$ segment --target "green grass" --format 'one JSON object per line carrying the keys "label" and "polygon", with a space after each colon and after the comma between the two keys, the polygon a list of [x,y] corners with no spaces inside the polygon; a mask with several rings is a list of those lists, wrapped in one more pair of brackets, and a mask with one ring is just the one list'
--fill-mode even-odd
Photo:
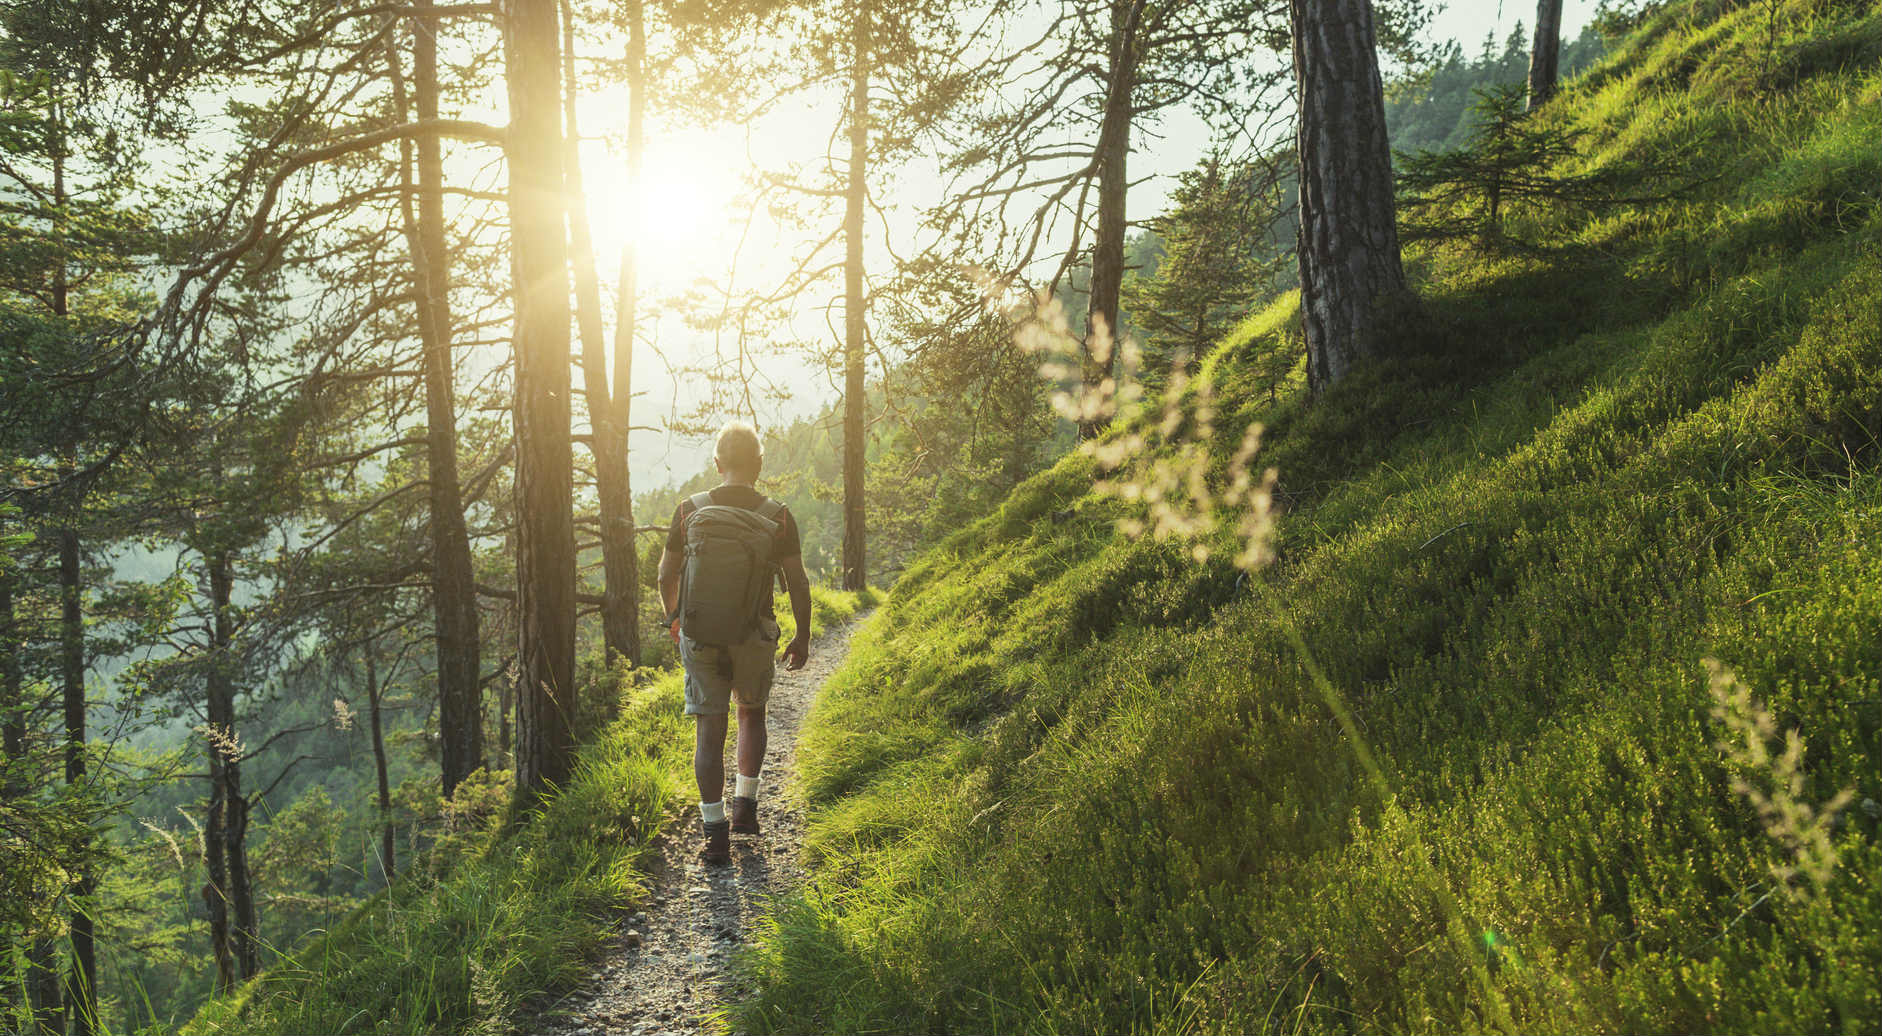
{"label": "green grass", "polygon": [[800,747],[800,786],[812,804],[810,886],[776,915],[748,961],[759,987],[731,1020],[754,1031],[1872,1031],[1882,1024],[1882,858],[1873,815],[1852,807],[1833,836],[1840,862],[1827,886],[1784,893],[1770,871],[1786,851],[1740,794],[1721,751],[1701,658],[1720,657],[1806,745],[1801,798],[1882,797],[1882,448],[1882,15],[1865,3],[1783,3],[1774,40],[1762,4],[1673,3],[1541,115],[1586,130],[1590,163],[1682,154],[1701,187],[1669,205],[1514,213],[1509,233],[1552,246],[1544,253],[1486,254],[1456,242],[1408,256],[1427,309],[1397,358],[1309,405],[1296,391],[1271,408],[1249,373],[1288,325],[1285,306],[1249,319],[1203,367],[1216,384],[1223,454],[1259,419],[1286,503],[1275,566],[1244,582],[1226,562],[1191,563],[1178,545],[1123,540],[1110,525],[1123,505],[1089,493],[1089,462],[1071,457],[909,568],[816,705]]}
{"label": "green grass", "polygon": [[460,856],[440,861],[441,877],[408,870],[391,891],[367,903],[342,925],[296,949],[287,963],[264,973],[233,996],[210,1002],[187,1028],[194,1033],[510,1032],[527,1000],[540,991],[565,988],[582,975],[584,962],[600,946],[611,911],[636,901],[644,892],[638,862],[660,825],[689,797],[681,779],[692,737],[682,725],[680,677],[675,671],[628,692],[622,719],[582,752],[577,771],[567,788],[520,823],[471,835]]}
{"label": "green grass", "polygon": [[[811,622],[811,636],[822,637],[832,624],[843,622],[878,605],[884,598],[883,592],[875,587],[866,587],[860,591],[846,591],[813,584],[810,589],[812,607]],[[780,626],[780,643],[787,643],[795,634],[795,619],[788,596],[781,593],[774,598],[774,610]]]}
{"label": "green grass", "polygon": [[[498,830],[502,812],[447,837],[449,843],[330,933],[315,938],[232,996],[210,1002],[187,1027],[191,1033],[512,1033],[532,998],[569,987],[584,976],[617,911],[645,896],[641,860],[662,824],[672,823],[694,799],[690,768],[692,733],[682,714],[682,677],[677,670],[648,673],[636,687],[624,681],[621,718],[581,751],[577,771],[567,788],[520,822]],[[879,601],[879,591],[845,592],[818,587],[812,589],[814,636]],[[507,795],[507,772],[493,777],[484,797]],[[779,611],[789,636],[789,602],[780,600]]]}

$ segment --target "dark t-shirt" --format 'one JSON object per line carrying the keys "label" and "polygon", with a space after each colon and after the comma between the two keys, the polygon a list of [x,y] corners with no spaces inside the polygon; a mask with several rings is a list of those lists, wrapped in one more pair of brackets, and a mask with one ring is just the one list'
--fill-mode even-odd
{"label": "dark t-shirt", "polygon": [[[768,497],[749,486],[740,485],[721,485],[710,490],[713,504],[757,510]],[[800,532],[791,512],[786,507],[781,514],[781,523],[773,548],[771,559],[774,564],[789,558],[801,556]],[[669,524],[666,549],[677,556],[683,555],[685,548],[685,522],[693,509],[690,496],[680,502]],[[762,614],[768,617],[774,617],[773,597],[765,596]]]}

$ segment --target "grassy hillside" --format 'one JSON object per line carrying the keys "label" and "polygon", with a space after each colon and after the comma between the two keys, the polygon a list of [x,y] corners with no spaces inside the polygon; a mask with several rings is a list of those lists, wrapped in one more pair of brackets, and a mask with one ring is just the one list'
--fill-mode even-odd
{"label": "grassy hillside", "polygon": [[[1281,470],[1280,561],[1244,582],[1230,565],[1113,531],[1124,505],[1089,493],[1090,461],[1071,457],[909,569],[821,701],[800,751],[814,885],[779,917],[753,960],[760,988],[735,1023],[775,1031],[1456,1031],[1872,1031],[1882,1024],[1882,850],[1876,843],[1882,767],[1882,305],[1882,14],[1865,2],[1671,3],[1538,117],[1581,131],[1585,167],[1676,157],[1699,186],[1669,204],[1534,208],[1508,216],[1509,235],[1547,248],[1432,245],[1408,257],[1427,308],[1403,355],[1313,402],[1251,390],[1251,374],[1292,318],[1285,304],[1250,322],[1210,359],[1224,456],[1251,420],[1270,427],[1261,460]],[[1726,717],[1801,734],[1796,781],[1715,714],[1705,657],[1734,669],[1753,697]],[[1855,798],[1819,844],[1806,814],[1847,788]],[[1834,860],[1825,881],[1775,873]],[[1763,794],[1783,815],[1762,816],[1746,791]]]}

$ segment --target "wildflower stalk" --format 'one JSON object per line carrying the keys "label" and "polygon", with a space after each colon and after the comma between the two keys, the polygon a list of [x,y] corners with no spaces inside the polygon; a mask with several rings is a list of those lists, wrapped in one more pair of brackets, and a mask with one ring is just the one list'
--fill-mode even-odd
{"label": "wildflower stalk", "polygon": [[[1098,475],[1092,487],[1097,494],[1125,501],[1136,511],[1115,521],[1119,532],[1129,538],[1185,541],[1195,562],[1207,561],[1218,532],[1230,532],[1240,546],[1232,561],[1244,571],[1255,571],[1272,560],[1272,497],[1277,475],[1272,467],[1257,475],[1254,464],[1264,429],[1258,422],[1247,427],[1227,466],[1225,484],[1212,477],[1211,449],[1217,438],[1214,388],[1207,378],[1193,383],[1187,374],[1187,356],[1179,355],[1157,403],[1156,421],[1118,422],[1108,435],[1082,442],[1078,450],[1094,460]],[[1041,356],[1040,374],[1061,386],[1050,398],[1055,413],[1082,426],[1108,424],[1126,409],[1142,402],[1143,387],[1136,377],[1141,355],[1133,340],[1116,341],[1101,317],[1094,321],[1083,347],[1072,333],[1063,307],[1054,297],[1033,298],[1030,312],[1019,306],[1009,313],[1016,323],[1015,341],[1022,350]],[[1116,349],[1115,375],[1090,384],[1078,378],[1087,354],[1106,361]]]}
{"label": "wildflower stalk", "polygon": [[[1799,879],[1818,892],[1830,880],[1839,855],[1830,837],[1838,817],[1853,797],[1853,788],[1843,788],[1828,802],[1818,807],[1804,800],[1803,763],[1806,747],[1797,729],[1786,730],[1780,739],[1775,718],[1739,678],[1716,658],[1702,660],[1708,671],[1708,691],[1713,700],[1711,715],[1728,733],[1717,745],[1729,765],[1731,789],[1754,806],[1766,834],[1782,849],[1785,858],[1770,867],[1781,888],[1794,896],[1808,895]],[[1781,739],[1782,751],[1772,750]]]}

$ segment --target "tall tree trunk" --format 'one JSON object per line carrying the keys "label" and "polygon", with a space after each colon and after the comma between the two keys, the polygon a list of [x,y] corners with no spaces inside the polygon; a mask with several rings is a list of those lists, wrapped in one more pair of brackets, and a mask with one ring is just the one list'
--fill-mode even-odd
{"label": "tall tree trunk", "polygon": [[[574,18],[568,0],[562,0],[565,149],[564,154],[569,248],[573,271],[584,387],[591,428],[591,453],[594,459],[604,576],[604,594],[601,613],[605,654],[610,662],[623,658],[631,665],[639,665],[638,588],[628,468],[627,425],[618,415],[627,400],[611,398],[598,277],[580,164],[574,44]],[[627,341],[631,343],[634,299],[624,288],[619,319],[630,326]],[[630,113],[630,166],[638,165],[639,127]],[[636,228],[630,225],[623,261],[622,278],[631,277],[631,244]],[[631,221],[637,202],[638,172],[626,184]],[[632,2],[629,63],[635,62],[631,40],[639,20],[639,2]],[[633,109],[644,101],[636,73],[630,70]],[[618,701],[605,702],[610,717],[617,710]],[[617,334],[617,363],[623,362]]]}
{"label": "tall tree trunk", "polygon": [[65,1027],[59,976],[56,971],[57,955],[55,941],[49,938],[39,937],[33,939],[27,947],[25,986],[32,1019],[32,1031],[43,1036],[65,1036]]}
{"label": "tall tree trunk", "polygon": [[[85,748],[87,717],[84,683],[85,667],[79,535],[73,527],[59,529],[61,612],[61,671],[65,741],[64,764],[66,786],[76,788],[85,782],[87,763]],[[95,1030],[97,1021],[96,970],[94,923],[91,913],[95,881],[89,862],[84,862],[71,890],[74,905],[70,921],[71,969],[64,998],[76,1034],[87,1036]]]}
{"label": "tall tree trunk", "polygon": [[[482,765],[482,744],[479,623],[473,567],[458,474],[452,317],[450,307],[450,266],[443,201],[442,140],[437,134],[423,134],[416,139],[417,213],[414,228],[408,191],[405,195],[406,227],[418,300],[418,321],[425,373],[431,579],[439,702],[442,792],[448,797],[465,777]],[[412,99],[418,121],[433,121],[439,117],[437,34],[440,22],[432,0],[415,0]],[[404,119],[404,102],[395,65],[393,72],[395,94]]]}
{"label": "tall tree trunk", "polygon": [[207,702],[210,728],[206,735],[206,753],[210,774],[210,796],[202,837],[207,881],[201,890],[209,920],[211,948],[216,967],[215,987],[218,996],[233,991],[237,981],[237,971],[230,932],[231,898],[226,891],[229,887],[226,828],[230,810],[225,808],[227,780],[226,768],[235,765],[232,752],[227,751],[226,729],[218,726],[215,717],[224,713],[217,700],[216,679],[211,676]]}
{"label": "tall tree trunk", "polygon": [[212,650],[206,685],[207,734],[211,797],[204,832],[206,862],[210,879],[203,892],[210,915],[212,945],[218,969],[216,989],[224,994],[259,971],[259,951],[255,907],[246,855],[248,803],[241,790],[239,746],[235,725],[235,682],[232,671],[233,618],[231,614],[233,579],[230,557],[219,549],[206,556],[210,587]]}
{"label": "tall tree trunk", "polygon": [[1388,151],[1370,0],[1290,0],[1294,63],[1297,80],[1300,231],[1298,248],[1303,332],[1307,343],[1309,386],[1316,393],[1344,377],[1357,361],[1382,352],[1391,318],[1409,304],[1395,224],[1394,183]]}
{"label": "tall tree trunk", "polygon": [[[78,529],[69,525],[59,530],[61,609],[61,665],[65,751],[65,777],[68,788],[76,788],[85,778],[86,706],[84,691],[85,659]],[[97,1024],[95,936],[91,901],[96,881],[89,860],[82,859],[70,894],[74,903],[69,927],[72,961],[64,995],[65,1007],[77,1036],[90,1036]],[[49,124],[49,150],[52,161],[52,197],[56,215],[53,236],[58,248],[52,270],[51,305],[52,315],[62,321],[69,316],[69,276],[64,255],[67,194],[61,97],[55,91]],[[73,499],[71,521],[77,522],[82,498]],[[88,844],[80,856],[88,854]]]}
{"label": "tall tree trunk", "polygon": [[505,34],[510,121],[508,141],[510,233],[516,327],[514,339],[515,510],[517,526],[518,687],[516,777],[519,794],[540,794],[566,781],[572,766],[573,744],[576,563],[572,513],[572,452],[570,434],[569,279],[563,227],[558,18],[556,0],[510,0],[506,7]]}
{"label": "tall tree trunk", "polygon": [[1538,0],[1536,27],[1529,68],[1526,110],[1533,111],[1553,97],[1556,91],[1559,72],[1560,31],[1562,0]]}
{"label": "tall tree trunk", "polygon": [[[1128,159],[1137,58],[1136,35],[1144,0],[1112,0],[1107,88],[1095,159],[1098,181],[1098,226],[1092,254],[1083,378],[1089,389],[1115,377],[1127,219]],[[1081,419],[1079,437],[1089,439],[1103,430],[1108,418]]]}
{"label": "tall tree trunk", "polygon": [[858,591],[866,585],[864,478],[865,465],[864,418],[864,364],[866,329],[863,305],[864,219],[868,188],[867,181],[870,53],[870,20],[867,0],[856,0],[852,28],[852,75],[849,123],[850,148],[845,219],[845,371],[843,480],[844,490],[843,588]]}
{"label": "tall tree trunk", "polygon": [[[636,529],[628,459],[628,441],[632,426],[632,375],[638,313],[638,224],[632,224],[620,252],[610,418],[615,422],[622,450],[618,483],[611,480],[600,486],[600,507],[605,538],[611,536],[625,548],[619,559],[620,604],[616,610],[626,628],[625,650],[632,666],[641,664],[639,617],[640,599]],[[643,177],[647,80],[644,0],[623,0],[628,29],[626,81],[629,91],[625,160],[629,190],[639,192]],[[617,570],[608,562],[606,595],[616,596]]]}
{"label": "tall tree trunk", "polygon": [[375,762],[378,802],[382,828],[381,862],[383,875],[388,886],[392,884],[396,870],[395,835],[389,787],[389,776],[382,727],[382,692],[376,669],[376,643],[369,641],[364,649],[368,694],[370,734]]}

